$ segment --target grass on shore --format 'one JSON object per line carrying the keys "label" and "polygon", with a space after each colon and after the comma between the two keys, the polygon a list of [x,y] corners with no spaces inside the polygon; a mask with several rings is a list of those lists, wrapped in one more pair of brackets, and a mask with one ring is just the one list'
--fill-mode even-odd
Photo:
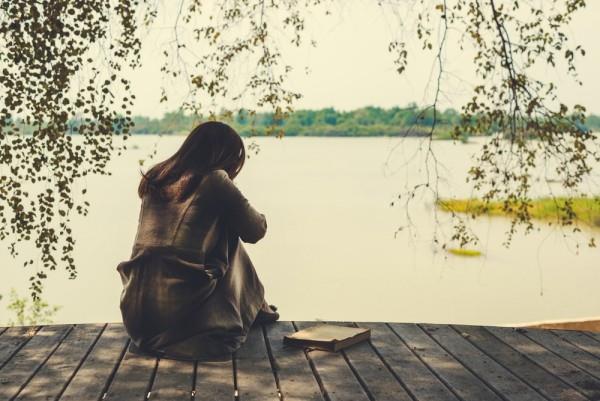
{"label": "grass on shore", "polygon": [[452,254],[457,256],[468,257],[475,257],[483,255],[480,251],[476,250],[460,248],[451,248],[447,250],[447,251]]}
{"label": "grass on shore", "polygon": [[[436,202],[436,206],[441,210],[448,212],[462,213],[466,213],[474,215],[505,216],[509,217],[515,214],[515,205],[508,204],[506,210],[504,201],[491,201],[486,206],[485,202],[479,199],[441,199]],[[529,213],[532,219],[561,221],[567,218],[567,214],[565,210],[566,198],[556,197],[558,198],[540,198],[531,200],[529,207]],[[582,223],[588,226],[593,227],[600,228],[600,198],[586,197],[572,198],[572,208],[575,215],[573,219],[575,223]]]}

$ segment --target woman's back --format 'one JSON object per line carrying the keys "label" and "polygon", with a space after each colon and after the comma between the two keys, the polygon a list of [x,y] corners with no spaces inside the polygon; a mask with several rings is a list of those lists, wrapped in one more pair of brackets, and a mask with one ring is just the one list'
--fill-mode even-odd
{"label": "woman's back", "polygon": [[169,246],[206,253],[210,251],[215,240],[214,236],[218,219],[237,232],[245,242],[255,242],[264,236],[266,229],[266,221],[263,215],[254,210],[222,169],[218,169],[206,173],[197,188],[185,200],[163,200],[149,193],[145,194],[142,200],[137,234],[134,243],[147,246]]}
{"label": "woman's back", "polygon": [[222,169],[217,169],[206,174],[191,194],[183,200],[164,200],[148,192],[143,196],[137,231],[130,260],[120,263],[118,269],[124,286],[121,298],[121,306],[124,322],[134,342],[142,348],[157,350],[195,336],[203,339],[174,352],[181,354],[200,356],[206,353],[206,344],[216,344],[206,335],[221,337],[221,351],[233,351],[239,346],[264,299],[264,290],[239,239],[254,243],[265,235],[267,219],[253,208]]}

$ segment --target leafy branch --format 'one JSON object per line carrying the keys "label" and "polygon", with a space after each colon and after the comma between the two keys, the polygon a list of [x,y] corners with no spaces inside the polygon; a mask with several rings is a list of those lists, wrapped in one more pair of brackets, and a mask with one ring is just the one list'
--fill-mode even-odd
{"label": "leafy branch", "polygon": [[[75,182],[90,174],[109,174],[107,163],[127,147],[115,143],[116,136],[127,140],[133,125],[130,110],[135,101],[129,77],[140,64],[141,30],[153,25],[166,6],[152,0],[58,0],[46,3],[21,0],[0,0],[0,145],[0,241],[7,241],[12,256],[18,255],[17,245],[30,242],[41,252],[23,263],[33,269],[29,289],[34,300],[39,298],[47,273],[63,266],[71,279],[77,275],[73,252],[76,242],[71,229],[72,213],[87,214],[89,202],[73,195]],[[567,30],[575,14],[586,7],[585,0],[551,0],[540,2],[482,0],[422,1],[378,1],[377,5],[402,19],[400,8],[415,13],[416,38],[425,52],[433,51],[437,74],[432,104],[422,112],[434,114],[426,144],[426,179],[407,191],[405,207],[419,190],[439,197],[440,164],[431,144],[438,128],[439,103],[447,75],[443,55],[451,32],[461,32],[459,46],[473,51],[473,73],[476,80],[471,98],[460,108],[461,120],[452,133],[456,139],[466,135],[490,135],[468,173],[469,181],[485,202],[500,200],[513,219],[505,244],[509,244],[518,226],[524,226],[526,233],[533,228],[529,209],[532,187],[531,177],[541,168],[553,168],[567,193],[574,195],[591,172],[591,163],[599,161],[596,135],[585,128],[585,108],[579,104],[570,108],[558,99],[556,84],[546,77],[536,79],[535,68],[540,64],[564,71],[580,85],[576,64],[586,51],[570,40]],[[322,8],[327,16],[332,0],[218,0],[212,11],[200,0],[178,0],[171,39],[163,49],[162,73],[165,78],[186,82],[189,88],[180,106],[198,117],[208,111],[211,118],[230,116],[236,111],[251,118],[261,108],[271,109],[274,120],[267,133],[284,135],[279,121],[289,116],[301,94],[289,88],[288,79],[293,66],[285,62],[282,43],[298,46],[316,43],[305,38],[312,11]],[[406,39],[394,39],[387,45],[399,74],[405,73],[410,57]],[[457,213],[451,240],[463,245],[477,240]],[[574,224],[572,202],[562,202],[561,226]],[[217,113],[216,104],[236,101],[239,107]],[[173,96],[167,83],[163,84],[161,102]]]}

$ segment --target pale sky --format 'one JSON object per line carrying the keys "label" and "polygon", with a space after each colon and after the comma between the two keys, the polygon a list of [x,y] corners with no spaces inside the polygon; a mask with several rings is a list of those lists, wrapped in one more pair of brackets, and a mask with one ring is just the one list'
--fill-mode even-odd
{"label": "pale sky", "polygon": [[[403,15],[405,26],[401,28],[397,18],[385,13],[375,0],[345,0],[335,2],[332,16],[323,16],[322,11],[315,11],[315,17],[308,21],[306,36],[317,40],[317,48],[306,46],[299,50],[283,42],[282,50],[295,69],[290,78],[292,88],[301,92],[304,97],[296,103],[296,108],[312,108],[333,107],[339,110],[348,110],[370,105],[383,107],[404,106],[411,102],[423,105],[431,102],[432,86],[427,86],[431,76],[436,73],[434,66],[434,52],[422,52],[416,40],[410,43],[409,66],[402,76],[398,75],[387,47],[390,40],[403,33],[405,38],[416,37],[411,31],[413,15]],[[587,10],[578,14],[571,28],[571,36],[586,49],[587,55],[579,61],[579,73],[584,85],[579,86],[563,71],[558,74],[550,70],[540,72],[550,76],[559,87],[561,100],[568,105],[579,103],[587,107],[588,112],[600,114],[600,80],[597,75],[600,62],[600,47],[597,42],[600,35],[600,1],[588,1]],[[159,104],[161,76],[160,63],[163,47],[170,39],[172,23],[166,15],[144,39],[143,66],[135,75],[133,87],[137,97],[134,114],[160,117],[164,112],[176,109],[181,100],[173,98],[168,104]],[[472,81],[470,74],[472,63],[471,55],[462,53],[456,45],[457,33],[450,32],[445,67],[448,73],[444,76],[442,108],[449,107],[459,108],[466,98],[470,97]],[[176,87],[175,92],[183,94],[186,88]],[[311,70],[309,74],[305,74],[305,66]]]}

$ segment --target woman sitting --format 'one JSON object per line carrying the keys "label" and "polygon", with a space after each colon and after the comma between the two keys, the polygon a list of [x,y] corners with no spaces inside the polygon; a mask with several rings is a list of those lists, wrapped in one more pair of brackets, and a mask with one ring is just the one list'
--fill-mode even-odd
{"label": "woman sitting", "polygon": [[168,358],[190,360],[227,358],[243,344],[253,322],[263,323],[277,320],[279,316],[275,307],[266,304],[263,287],[241,241],[255,243],[265,236],[267,225],[265,216],[254,209],[233,182],[245,163],[245,150],[241,137],[228,125],[218,122],[206,122],[195,128],[187,137],[177,152],[142,175],[138,190],[141,200],[138,227],[130,259],[117,265],[123,285],[120,304],[124,325],[131,338],[130,351]]}

